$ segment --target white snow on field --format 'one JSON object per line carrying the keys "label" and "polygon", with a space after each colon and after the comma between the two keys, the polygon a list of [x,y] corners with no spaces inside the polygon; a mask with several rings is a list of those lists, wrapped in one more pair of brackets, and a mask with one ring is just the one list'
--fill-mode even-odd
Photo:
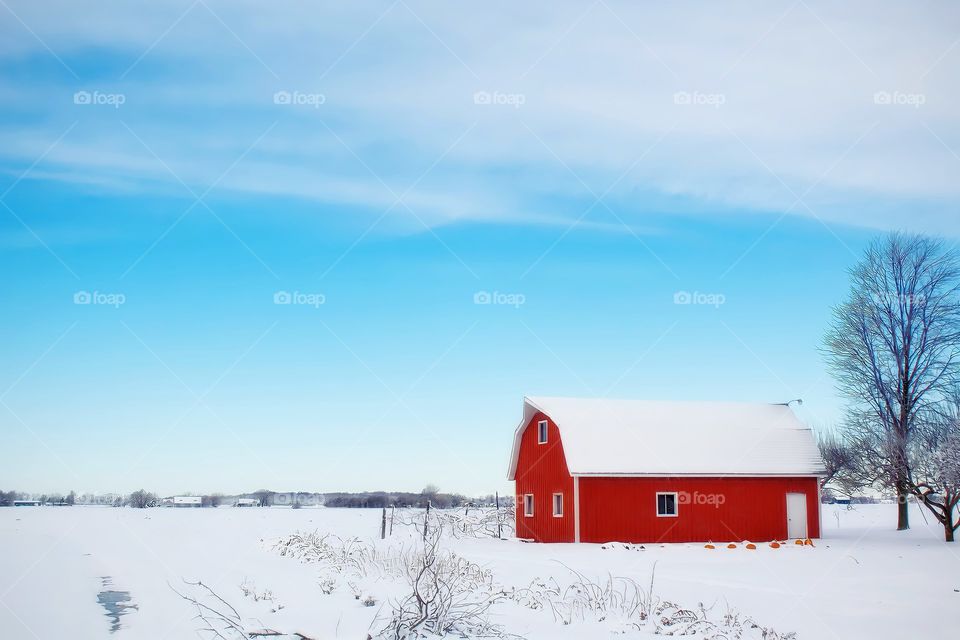
{"label": "white snow on field", "polygon": [[[131,640],[196,638],[195,610],[169,587],[184,588],[183,578],[203,580],[247,617],[259,619],[263,626],[318,638],[365,639],[380,603],[402,591],[402,585],[366,580],[362,590],[378,600],[378,606],[366,607],[344,588],[325,595],[319,585],[318,567],[271,551],[269,541],[299,531],[318,531],[373,540],[379,536],[379,510],[314,509],[138,509],[80,506],[69,508],[0,508],[0,637],[6,640],[68,638]],[[621,545],[537,545],[491,539],[445,539],[444,545],[491,570],[499,584],[524,588],[535,578],[571,581],[570,568],[600,582],[610,573],[646,584],[656,562],[656,595],[690,607],[714,604],[720,615],[729,606],[782,633],[795,630],[801,640],[901,639],[930,640],[955,636],[960,618],[960,546],[944,544],[941,530],[925,524],[920,511],[912,511],[912,531],[894,532],[894,505],[857,506],[855,510],[824,506],[825,537],[814,548],[793,546],[705,550],[701,544],[647,545],[642,550]],[[511,604],[496,609],[497,619],[508,631],[530,638],[594,638],[611,635],[609,628],[595,623],[558,624],[547,611],[534,611]],[[136,608],[121,618],[121,628],[111,635],[110,620],[96,598],[107,575],[114,590],[127,591]],[[256,593],[271,592],[272,600],[255,600],[240,587]]]}

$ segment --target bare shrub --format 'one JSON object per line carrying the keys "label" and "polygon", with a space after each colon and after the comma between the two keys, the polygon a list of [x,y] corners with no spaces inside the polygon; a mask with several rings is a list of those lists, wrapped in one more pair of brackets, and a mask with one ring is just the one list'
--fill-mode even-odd
{"label": "bare shrub", "polygon": [[505,598],[505,593],[495,585],[491,572],[451,552],[438,549],[443,530],[437,526],[420,551],[405,554],[405,577],[411,590],[410,594],[395,603],[388,624],[379,632],[378,637],[402,640],[430,635],[441,636],[451,634],[463,637],[505,637],[503,629],[489,620],[488,613],[491,606]]}
{"label": "bare shrub", "polygon": [[372,573],[379,576],[399,576],[401,572],[401,555],[388,548],[384,549],[355,537],[344,538],[331,534],[322,534],[315,531],[310,533],[296,533],[282,538],[274,543],[272,548],[283,556],[293,557],[307,563],[318,563],[325,569],[339,575],[366,577]]}
{"label": "bare shrub", "polygon": [[197,636],[220,640],[246,640],[269,637],[302,640],[313,640],[302,633],[285,633],[259,626],[247,627],[237,610],[211,588],[200,581],[184,581],[187,592],[183,593],[170,586],[172,590],[196,608],[197,613],[195,617],[203,626],[197,630]]}
{"label": "bare shrub", "polygon": [[435,512],[438,523],[442,528],[455,538],[513,537],[515,519],[513,507],[498,508],[471,508],[463,511],[457,510],[441,511]]}
{"label": "bare shrub", "polygon": [[720,616],[711,617],[712,606],[707,608],[701,602],[694,608],[686,608],[658,596],[654,590],[655,564],[649,582],[645,586],[630,578],[609,575],[604,582],[595,582],[572,570],[575,579],[568,585],[563,587],[554,579],[533,581],[528,587],[514,590],[508,594],[509,598],[521,606],[531,609],[549,611],[556,622],[566,625],[584,621],[605,622],[617,631],[648,630],[657,635],[670,636],[696,635],[704,640],[723,640],[748,637],[757,637],[763,640],[792,640],[796,636],[792,633],[782,634],[759,625],[752,620],[729,608]]}
{"label": "bare shrub", "polygon": [[497,602],[506,599],[505,592],[494,581],[492,572],[451,552],[440,548],[440,543],[445,535],[439,520],[430,526],[426,542],[414,541],[407,545],[379,547],[373,542],[363,542],[355,538],[342,539],[334,535],[314,533],[290,535],[276,542],[272,547],[282,555],[321,565],[321,591],[331,594],[341,582],[346,581],[357,599],[367,606],[375,606],[377,600],[368,594],[362,601],[360,587],[351,580],[373,576],[406,582],[410,591],[393,602],[383,627],[374,637],[400,639],[417,638],[424,634],[444,635],[451,634],[473,637],[504,637],[502,630],[487,619],[488,609]]}
{"label": "bare shrub", "polygon": [[282,604],[278,602],[274,594],[270,589],[258,590],[253,582],[245,578],[241,584],[240,588],[244,596],[250,598],[255,602],[265,601],[270,603],[271,608],[271,612],[276,612],[284,608]]}
{"label": "bare shrub", "polygon": [[441,530],[455,539],[466,538],[513,537],[515,527],[515,514],[513,506],[506,506],[498,509],[494,507],[471,507],[456,509],[432,509],[426,516],[423,509],[398,509],[393,516],[395,525],[405,526],[414,530],[422,536],[425,524],[428,532],[433,529]]}

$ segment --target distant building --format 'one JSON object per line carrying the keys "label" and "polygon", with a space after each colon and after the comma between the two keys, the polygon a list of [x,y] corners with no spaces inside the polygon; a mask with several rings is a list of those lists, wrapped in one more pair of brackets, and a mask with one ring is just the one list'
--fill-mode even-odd
{"label": "distant building", "polygon": [[234,505],[236,507],[260,507],[260,501],[255,498],[239,498]]}
{"label": "distant building", "polygon": [[24,506],[41,506],[41,502],[38,500],[13,500],[13,506],[17,507]]}
{"label": "distant building", "polygon": [[172,498],[172,507],[196,507],[198,508],[202,506],[202,498],[198,496],[176,496]]}

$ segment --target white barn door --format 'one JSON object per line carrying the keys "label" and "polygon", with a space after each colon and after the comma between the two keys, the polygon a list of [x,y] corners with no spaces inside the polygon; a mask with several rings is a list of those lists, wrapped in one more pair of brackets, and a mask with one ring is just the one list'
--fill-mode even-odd
{"label": "white barn door", "polygon": [[807,539],[807,503],[806,494],[802,493],[786,493],[787,520],[787,537],[792,539],[795,538]]}

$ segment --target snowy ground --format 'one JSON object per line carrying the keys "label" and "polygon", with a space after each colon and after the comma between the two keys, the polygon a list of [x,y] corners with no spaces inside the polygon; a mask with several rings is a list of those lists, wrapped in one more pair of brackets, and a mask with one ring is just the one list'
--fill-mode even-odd
{"label": "snowy ground", "polygon": [[[0,639],[111,638],[118,640],[196,638],[195,611],[168,586],[183,587],[183,578],[204,580],[246,616],[258,618],[266,627],[301,632],[315,638],[365,638],[378,607],[365,607],[344,589],[327,596],[320,590],[317,567],[281,556],[262,541],[296,532],[317,530],[372,540],[378,534],[380,513],[372,510],[310,509],[117,509],[106,507],[40,508],[0,508]],[[571,579],[568,567],[600,581],[609,573],[648,582],[655,561],[657,594],[693,608],[699,601],[723,611],[728,605],[781,632],[795,631],[801,640],[876,638],[931,640],[955,636],[960,620],[960,546],[943,544],[941,530],[925,525],[919,510],[912,513],[914,529],[904,533],[893,532],[893,505],[871,505],[847,511],[842,507],[824,507],[825,538],[814,548],[789,545],[776,551],[761,544],[758,550],[704,549],[702,545],[648,545],[645,549],[603,548],[598,545],[537,545],[495,540],[451,540],[444,542],[465,557],[491,569],[499,584],[524,587],[535,578]],[[522,609],[512,605],[497,612],[510,632],[532,638],[595,638],[610,632],[594,623],[560,625],[547,612]],[[136,609],[121,618],[121,628],[111,635],[110,620],[96,598],[108,576],[113,590],[128,591]],[[381,602],[397,592],[397,585],[366,583],[362,588]],[[272,591],[273,601],[256,601],[242,592],[242,583],[255,592]]]}

